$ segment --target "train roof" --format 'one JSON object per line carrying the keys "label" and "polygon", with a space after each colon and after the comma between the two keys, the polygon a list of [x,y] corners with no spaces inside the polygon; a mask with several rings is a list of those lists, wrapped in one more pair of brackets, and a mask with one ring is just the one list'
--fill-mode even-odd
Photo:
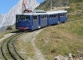
{"label": "train roof", "polygon": [[34,10],[31,12],[36,13],[46,13],[46,11],[42,10]]}
{"label": "train roof", "polygon": [[59,10],[55,11],[47,12],[49,14],[54,14],[63,13],[67,13],[67,11],[65,10]]}
{"label": "train roof", "polygon": [[15,14],[18,15],[47,15],[47,13],[22,13],[20,14]]}
{"label": "train roof", "polygon": [[59,13],[67,13],[67,11],[65,10],[60,10],[55,12]]}
{"label": "train roof", "polygon": [[43,13],[26,13],[16,14],[19,15],[43,15],[54,14],[63,13],[67,13],[67,11],[65,10],[57,10],[59,11],[54,11]]}

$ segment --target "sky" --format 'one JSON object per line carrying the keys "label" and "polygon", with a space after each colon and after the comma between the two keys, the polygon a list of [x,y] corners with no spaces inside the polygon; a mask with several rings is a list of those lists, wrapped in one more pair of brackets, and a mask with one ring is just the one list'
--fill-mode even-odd
{"label": "sky", "polygon": [[[17,4],[19,0],[0,0],[0,14],[6,14],[13,6]],[[45,0],[37,0],[39,4],[40,3],[44,1]]]}

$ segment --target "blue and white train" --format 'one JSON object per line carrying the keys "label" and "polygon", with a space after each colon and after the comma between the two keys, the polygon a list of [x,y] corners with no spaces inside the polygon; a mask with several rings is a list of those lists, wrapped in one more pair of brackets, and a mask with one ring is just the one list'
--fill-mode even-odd
{"label": "blue and white train", "polygon": [[46,26],[60,23],[68,21],[67,20],[68,16],[67,15],[67,11],[63,10],[60,10],[60,11],[46,12],[38,12],[34,13],[36,12],[32,13],[27,13],[17,14],[16,17],[16,29],[23,30],[33,30],[41,28]]}

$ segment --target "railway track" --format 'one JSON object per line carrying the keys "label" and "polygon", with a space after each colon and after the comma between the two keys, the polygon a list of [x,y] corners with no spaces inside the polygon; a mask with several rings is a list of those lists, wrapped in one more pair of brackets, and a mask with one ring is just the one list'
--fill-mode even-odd
{"label": "railway track", "polygon": [[24,60],[17,52],[14,45],[14,41],[19,37],[24,34],[22,33],[18,33],[14,35],[13,35],[7,39],[4,40],[1,46],[1,51],[3,56],[5,60]]}

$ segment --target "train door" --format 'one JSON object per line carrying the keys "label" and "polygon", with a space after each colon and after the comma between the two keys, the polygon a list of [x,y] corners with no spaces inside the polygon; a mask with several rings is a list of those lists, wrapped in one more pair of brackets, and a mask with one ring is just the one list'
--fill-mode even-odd
{"label": "train door", "polygon": [[47,15],[40,15],[40,26],[43,27],[47,26]]}
{"label": "train door", "polygon": [[32,18],[32,22],[33,20],[32,25],[32,30],[38,29],[39,25],[39,21],[38,17],[40,16],[36,15],[33,15]]}

